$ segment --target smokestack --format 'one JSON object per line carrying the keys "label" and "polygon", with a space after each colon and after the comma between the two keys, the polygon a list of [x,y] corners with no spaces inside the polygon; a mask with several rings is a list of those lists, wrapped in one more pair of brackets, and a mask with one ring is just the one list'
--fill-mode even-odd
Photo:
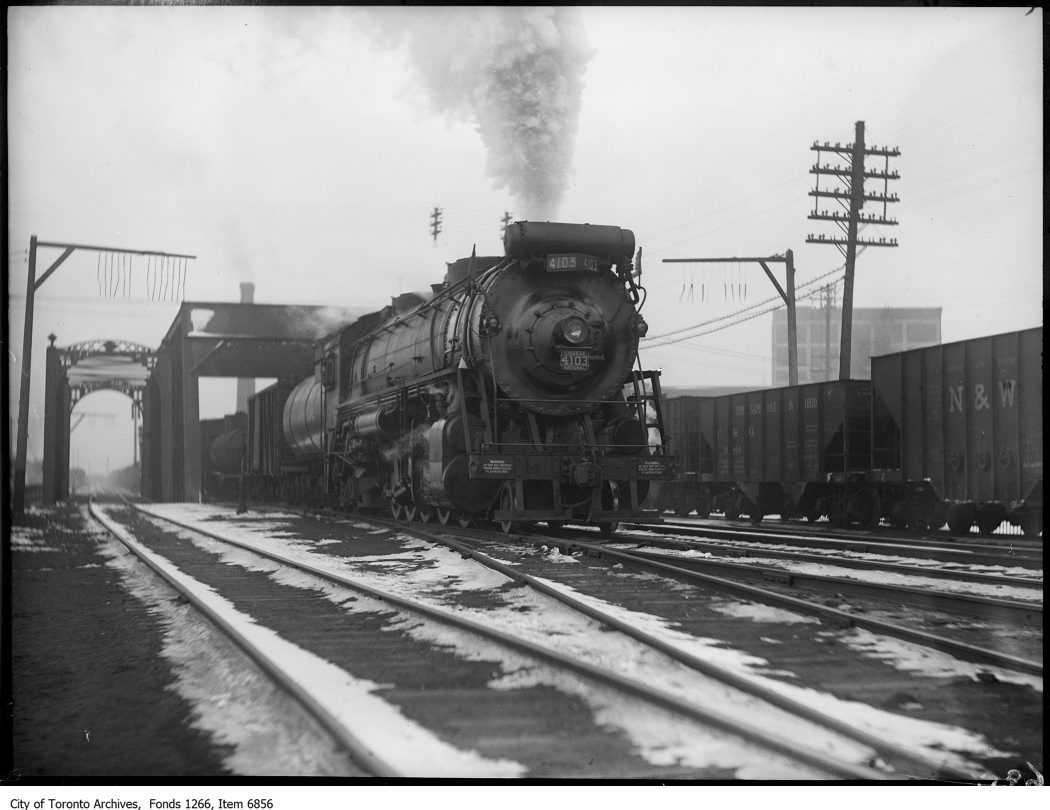
{"label": "smokestack", "polygon": [[[248,398],[255,393],[255,382],[254,378],[240,378],[237,380],[236,399],[236,411],[248,413]],[[250,282],[242,282],[240,285],[240,303],[245,304],[254,304],[254,283]]]}

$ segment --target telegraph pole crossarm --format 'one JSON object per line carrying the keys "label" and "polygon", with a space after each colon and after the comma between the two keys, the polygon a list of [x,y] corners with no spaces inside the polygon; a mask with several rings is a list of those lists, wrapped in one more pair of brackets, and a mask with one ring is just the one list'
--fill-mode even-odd
{"label": "telegraph pole crossarm", "polygon": [[[662,259],[663,263],[758,263],[762,268],[778,293],[785,302],[787,310],[788,342],[789,385],[798,385],[797,346],[797,330],[795,298],[795,270],[793,260],[793,250],[787,249],[784,254],[767,257],[737,257],[670,259]],[[769,268],[767,263],[785,263],[787,290],[783,288]]]}
{"label": "telegraph pole crossarm", "polygon": [[[866,146],[864,121],[856,121],[854,142],[846,145],[814,142],[810,148],[817,153],[817,158],[809,173],[816,175],[816,188],[808,193],[814,197],[814,210],[809,214],[808,219],[834,222],[846,237],[818,234],[807,234],[806,243],[833,245],[845,256],[839,371],[839,379],[849,379],[851,373],[853,288],[858,247],[897,247],[897,240],[893,238],[865,239],[857,237],[860,225],[897,225],[898,221],[888,216],[887,204],[899,202],[899,196],[889,191],[889,181],[900,179],[899,172],[889,168],[889,159],[901,155],[898,148]],[[832,176],[840,179],[846,188],[820,189],[821,176]],[[820,198],[833,199],[843,208],[842,212],[816,209]],[[861,213],[865,202],[882,203],[882,215]],[[848,165],[821,164],[821,152],[832,153]],[[884,168],[868,168],[864,163],[867,156],[884,158]],[[865,192],[865,180],[882,181],[882,191]]]}

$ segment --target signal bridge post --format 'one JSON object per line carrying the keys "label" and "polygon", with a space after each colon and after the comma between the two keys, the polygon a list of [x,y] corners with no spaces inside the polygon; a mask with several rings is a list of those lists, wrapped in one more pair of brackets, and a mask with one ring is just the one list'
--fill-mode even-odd
{"label": "signal bridge post", "polygon": [[[742,257],[673,259],[664,259],[663,263],[717,263],[734,262],[738,263],[751,262],[759,264],[785,303],[787,310],[788,344],[789,385],[798,385],[797,330],[795,292],[795,270],[792,250],[788,249],[784,254],[767,257]],[[768,266],[769,263],[784,263],[786,270],[786,290],[780,284]]]}
{"label": "signal bridge post", "polygon": [[[18,416],[12,499],[12,514],[18,516],[24,514],[28,440],[33,327],[36,290],[53,274],[64,261],[78,249],[103,253],[167,258],[187,260],[197,258],[191,255],[95,246],[80,244],[38,241],[36,235],[31,235],[28,262],[27,289],[20,375],[19,410]],[[41,247],[63,249],[62,253],[37,280],[36,274],[37,249]]]}

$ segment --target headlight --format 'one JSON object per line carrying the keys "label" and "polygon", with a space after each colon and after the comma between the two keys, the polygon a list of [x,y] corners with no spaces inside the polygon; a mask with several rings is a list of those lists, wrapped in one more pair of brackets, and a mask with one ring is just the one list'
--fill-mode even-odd
{"label": "headlight", "polygon": [[561,321],[560,330],[563,338],[569,343],[574,345],[578,345],[586,341],[589,336],[589,329],[585,321],[581,318],[573,316]]}

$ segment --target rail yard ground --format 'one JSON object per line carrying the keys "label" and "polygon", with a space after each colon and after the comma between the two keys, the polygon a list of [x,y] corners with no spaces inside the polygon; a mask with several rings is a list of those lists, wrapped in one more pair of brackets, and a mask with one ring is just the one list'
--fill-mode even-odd
{"label": "rail yard ground", "polygon": [[[24,781],[227,779],[260,776],[369,778],[316,724],[245,662],[243,655],[91,519],[85,502],[32,510],[12,528],[13,776]],[[592,558],[559,554],[554,544],[516,550],[509,541],[489,545],[491,552],[521,572],[556,582],[631,621],[643,617],[668,639],[795,695],[812,695],[839,716],[954,763],[983,763],[986,781],[1028,761],[1042,771],[1042,678],[956,662],[946,655],[914,655],[902,645],[823,625],[818,620],[637,574]],[[355,633],[376,632],[389,641],[390,667],[366,653],[371,641],[354,654],[371,692],[440,739],[450,776],[665,780],[805,780],[836,778],[771,756],[766,767],[722,742],[715,757],[670,721],[637,720],[615,703],[601,705],[590,692],[508,666],[507,660],[444,633],[359,612],[328,595],[304,613],[319,620],[338,603]],[[439,602],[493,623],[529,613],[517,584],[501,587],[492,572],[472,571],[473,562],[443,551],[436,566],[417,540],[396,530],[284,511],[238,517],[229,508],[166,504],[156,508],[179,517],[355,569],[370,582],[394,584],[398,572],[416,574]],[[579,620],[561,619],[551,630],[551,646],[589,646],[596,657],[626,660],[641,672],[654,664],[608,631],[574,634]],[[206,546],[116,504],[109,509],[140,537]],[[304,603],[317,598],[316,587],[212,550],[286,590],[300,587]],[[473,717],[450,670],[463,676],[488,706],[517,712],[512,724],[483,709]],[[269,613],[252,614],[289,638],[291,621],[274,602]],[[674,674],[645,676],[667,689],[679,688]],[[581,745],[608,752],[609,760],[580,755]],[[214,584],[234,576],[216,568]],[[719,696],[705,703],[739,699]]]}

